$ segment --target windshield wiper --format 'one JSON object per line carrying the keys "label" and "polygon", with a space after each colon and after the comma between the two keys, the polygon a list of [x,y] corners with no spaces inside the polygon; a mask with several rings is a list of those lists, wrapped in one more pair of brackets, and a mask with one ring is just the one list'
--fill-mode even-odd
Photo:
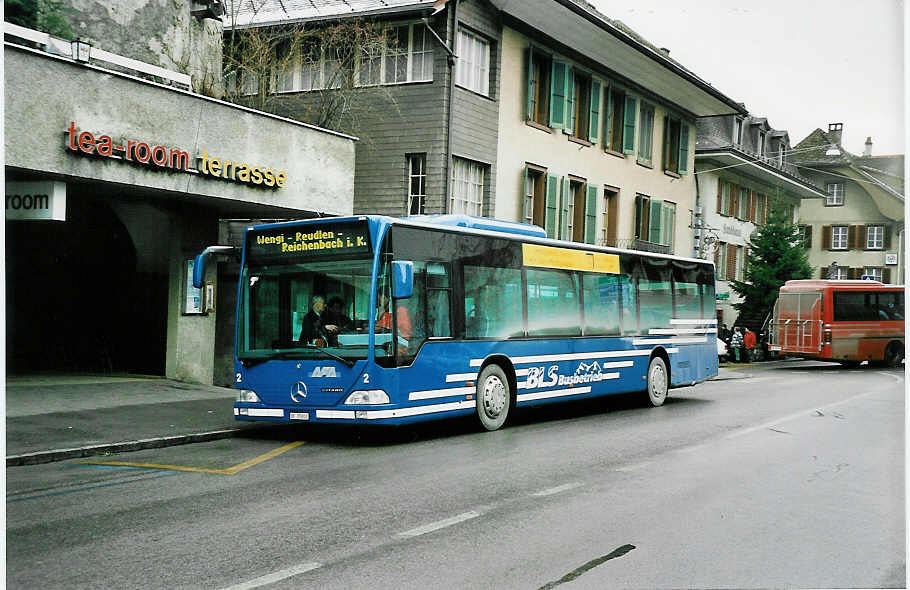
{"label": "windshield wiper", "polygon": [[335,354],[322,347],[320,347],[314,344],[305,344],[305,348],[310,350],[314,349],[319,351],[328,356],[341,362],[349,367],[353,367],[355,362]]}

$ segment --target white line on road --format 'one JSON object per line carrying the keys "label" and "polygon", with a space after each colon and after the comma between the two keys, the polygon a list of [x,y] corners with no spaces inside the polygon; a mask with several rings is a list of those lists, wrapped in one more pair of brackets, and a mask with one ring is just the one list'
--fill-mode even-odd
{"label": "white line on road", "polygon": [[415,537],[442,529],[480,516],[480,512],[470,511],[465,513],[446,519],[427,524],[410,530],[399,533],[395,536],[402,537]]}
{"label": "white line on road", "polygon": [[579,487],[582,485],[580,482],[573,482],[551,488],[532,493],[531,496],[536,497],[543,497],[553,495]]}
{"label": "white line on road", "polygon": [[899,383],[903,381],[903,373],[897,374],[880,371],[876,373],[878,374],[888,376],[888,377],[893,379],[897,382]]}
{"label": "white line on road", "polygon": [[249,590],[277,582],[321,567],[320,563],[304,563],[293,567],[282,570],[239,584],[228,587],[222,590]]}
{"label": "white line on road", "polygon": [[880,393],[879,391],[871,391],[859,394],[843,400],[822,406],[818,406],[810,408],[784,416],[762,424],[736,431],[725,436],[726,439],[732,439],[761,430],[763,430],[786,422],[809,415],[816,410],[825,410],[845,404],[863,398]]}

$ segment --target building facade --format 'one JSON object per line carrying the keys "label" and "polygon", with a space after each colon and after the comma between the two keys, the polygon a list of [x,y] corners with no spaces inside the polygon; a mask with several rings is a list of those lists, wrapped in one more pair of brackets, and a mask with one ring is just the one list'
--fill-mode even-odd
{"label": "building facade", "polygon": [[791,162],[793,152],[787,132],[773,129],[765,118],[748,115],[728,115],[698,119],[695,167],[698,179],[698,189],[695,252],[696,257],[715,259],[717,311],[719,324],[747,326],[756,331],[760,330],[764,318],[741,318],[734,305],[742,299],[730,286],[731,280],[744,281],[750,237],[766,220],[770,206],[776,201],[789,210],[791,220],[795,223],[806,204],[824,200],[824,192],[803,176]]}
{"label": "building facade", "polygon": [[[7,369],[10,374],[56,371],[144,373],[193,382],[231,384],[234,308],[238,265],[229,262],[212,267],[205,290],[194,290],[189,279],[193,256],[206,246],[228,239],[229,218],[294,218],[352,213],[354,138],[216,100],[191,91],[190,77],[114,53],[99,34],[88,56],[70,42],[6,24],[4,102],[6,203]],[[186,89],[145,78],[167,79]]]}
{"label": "building facade", "polygon": [[[549,236],[575,241],[692,255],[696,186],[693,171],[697,117],[745,112],[739,105],[620,23],[609,20],[586,3],[569,0],[529,0],[517,3],[498,0],[392,0],[358,3],[355,9],[341,0],[284,8],[275,0],[233,15],[228,30],[268,32],[270,27],[330,27],[358,19],[382,26],[385,36],[378,46],[361,46],[350,66],[350,87],[333,89],[328,82],[326,48],[304,50],[288,72],[283,69],[270,84],[237,84],[238,100],[255,101],[243,93],[258,90],[260,104],[283,116],[303,119],[328,92],[344,93],[361,120],[341,119],[340,127],[358,136],[354,207],[356,213],[412,214],[461,213],[534,223],[545,228]],[[355,107],[368,104],[370,112]]]}
{"label": "building facade", "polygon": [[867,140],[865,154],[858,156],[847,152],[841,145],[842,123],[831,123],[826,132],[818,128],[797,144],[793,159],[802,172],[825,191],[825,198],[801,209],[799,221],[809,247],[809,261],[820,278],[849,279],[868,277],[890,284],[905,284],[904,239],[904,155],[873,156],[871,137]]}

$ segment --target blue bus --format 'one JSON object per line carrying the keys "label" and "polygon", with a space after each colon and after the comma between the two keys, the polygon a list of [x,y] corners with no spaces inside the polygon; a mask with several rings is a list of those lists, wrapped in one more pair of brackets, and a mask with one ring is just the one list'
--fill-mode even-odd
{"label": "blue bus", "polygon": [[[366,216],[315,219],[251,226],[245,230],[236,314],[235,353],[236,420],[362,424],[397,424],[473,414],[485,430],[500,429],[515,408],[639,391],[648,405],[662,406],[670,388],[693,385],[717,375],[714,269],[712,262],[548,239],[541,227],[458,214],[401,218]],[[231,248],[215,245],[196,257],[194,282],[200,285],[208,256]]]}

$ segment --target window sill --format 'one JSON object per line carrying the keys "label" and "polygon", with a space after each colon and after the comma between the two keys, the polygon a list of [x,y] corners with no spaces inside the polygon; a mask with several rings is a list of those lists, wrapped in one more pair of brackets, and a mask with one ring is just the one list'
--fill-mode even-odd
{"label": "window sill", "polygon": [[663,170],[664,174],[668,176],[676,179],[680,179],[682,176],[679,174],[675,172],[668,170]]}
{"label": "window sill", "polygon": [[525,120],[526,125],[535,129],[546,132],[551,134],[555,133],[553,129],[547,126],[537,122],[533,120]]}
{"label": "window sill", "polygon": [[605,153],[615,157],[625,159],[625,154],[613,150],[605,147],[604,151]]}
{"label": "window sill", "polygon": [[636,160],[636,163],[640,166],[650,169],[654,169],[654,167],[652,163],[646,161],[640,160]]}
{"label": "window sill", "polygon": [[579,144],[585,147],[592,147],[594,144],[589,141],[582,138],[577,137],[573,135],[569,135],[567,139],[571,142]]}
{"label": "window sill", "polygon": [[844,206],[844,203],[830,204],[826,203],[825,206],[826,207],[840,207]]}

